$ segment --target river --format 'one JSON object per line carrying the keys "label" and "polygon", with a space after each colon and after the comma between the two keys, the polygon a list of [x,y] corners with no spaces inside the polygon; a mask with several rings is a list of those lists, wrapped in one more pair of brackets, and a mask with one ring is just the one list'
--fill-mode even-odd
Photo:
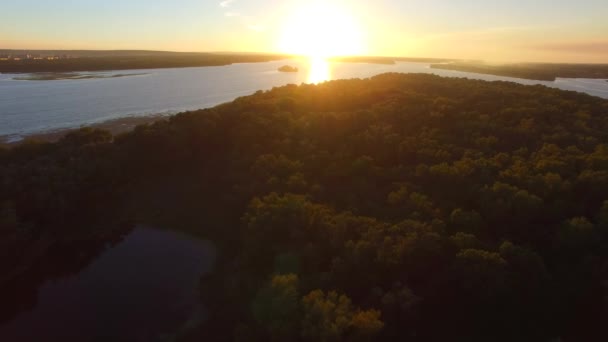
{"label": "river", "polygon": [[[97,123],[118,118],[156,114],[172,114],[182,111],[211,107],[257,91],[288,84],[315,83],[334,79],[365,78],[387,72],[418,73],[430,73],[448,77],[464,77],[492,81],[510,81],[528,85],[540,84],[565,90],[578,91],[608,99],[608,82],[604,80],[582,79],[558,79],[554,82],[538,81],[446,70],[431,69],[427,63],[399,62],[393,65],[358,63],[329,63],[322,61],[284,60],[264,63],[249,63],[224,66],[169,69],[135,70],[85,73],[89,78],[46,81],[14,80],[25,75],[0,74],[0,136],[5,136],[10,141],[18,140],[24,135]],[[276,69],[286,64],[299,67],[300,73],[281,73]]]}

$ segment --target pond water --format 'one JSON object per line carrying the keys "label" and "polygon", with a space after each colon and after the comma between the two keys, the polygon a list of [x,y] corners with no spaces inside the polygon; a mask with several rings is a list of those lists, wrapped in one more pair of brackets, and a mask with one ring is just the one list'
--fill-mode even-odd
{"label": "pond water", "polygon": [[199,281],[201,276],[211,271],[215,260],[215,249],[211,243],[178,233],[139,226],[131,231],[120,243],[108,248],[77,274],[47,281],[39,288],[37,298],[32,309],[20,313],[12,319],[0,326],[0,341],[158,341],[167,340],[190,324],[205,319],[206,314],[200,299]]}
{"label": "pond water", "polygon": [[[387,72],[418,73],[429,73],[450,77],[464,77],[492,81],[500,80],[528,84],[540,84],[561,89],[578,91],[601,97],[608,98],[608,83],[604,80],[578,79],[558,79],[554,82],[538,81],[446,70],[431,69],[427,63],[399,62],[393,65],[358,63],[327,63],[322,61],[284,60],[265,63],[234,64],[228,66],[173,69],[127,70],[111,72],[92,72],[82,73],[82,78],[50,80],[15,80],[21,78],[28,78],[28,75],[0,74],[0,136],[8,136],[8,140],[19,140],[22,135],[57,129],[75,127],[124,117],[157,114],[171,114],[183,111],[210,107],[254,92],[288,84],[314,83],[332,79],[365,78]],[[276,69],[285,64],[300,68],[298,73],[282,73]]]}

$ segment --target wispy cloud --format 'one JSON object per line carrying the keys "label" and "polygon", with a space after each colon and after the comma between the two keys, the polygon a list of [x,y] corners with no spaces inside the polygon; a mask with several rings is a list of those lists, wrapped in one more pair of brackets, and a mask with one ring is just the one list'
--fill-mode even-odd
{"label": "wispy cloud", "polygon": [[231,6],[235,1],[236,0],[225,0],[221,2],[220,3],[220,7],[226,8]]}
{"label": "wispy cloud", "polygon": [[242,14],[237,12],[226,12],[223,14],[227,17],[242,17]]}

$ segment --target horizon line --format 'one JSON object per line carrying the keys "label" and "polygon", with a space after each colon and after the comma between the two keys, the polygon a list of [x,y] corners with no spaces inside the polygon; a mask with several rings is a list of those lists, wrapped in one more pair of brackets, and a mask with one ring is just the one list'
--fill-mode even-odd
{"label": "horizon line", "polygon": [[[165,50],[143,49],[42,49],[36,48],[32,49],[26,48],[0,48],[0,51],[28,51],[32,52],[41,51],[49,51],[58,52],[62,51],[83,52],[146,52],[163,53],[186,54],[213,54],[264,55],[270,55],[294,57],[300,58],[308,56],[286,53],[276,52],[242,51],[187,51]],[[608,65],[608,62],[572,62],[562,61],[558,62],[514,60],[510,61],[496,61],[489,59],[475,59],[461,58],[439,57],[417,56],[374,55],[358,54],[333,56],[327,58],[329,59],[355,57],[364,58],[392,58],[397,59],[401,58],[410,59],[415,59],[444,60],[466,62],[483,62],[505,64],[581,64]]]}

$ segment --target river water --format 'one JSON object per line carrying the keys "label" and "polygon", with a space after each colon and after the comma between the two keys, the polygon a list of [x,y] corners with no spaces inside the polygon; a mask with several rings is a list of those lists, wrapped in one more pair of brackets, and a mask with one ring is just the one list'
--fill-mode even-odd
{"label": "river water", "polygon": [[[315,83],[333,79],[364,78],[387,72],[418,73],[429,73],[450,77],[464,77],[492,81],[500,80],[528,84],[540,84],[561,89],[577,91],[608,99],[608,82],[604,80],[582,79],[558,79],[554,82],[538,81],[446,70],[431,69],[427,63],[399,62],[393,65],[358,63],[328,63],[321,61],[285,60],[264,63],[234,64],[230,66],[143,70],[127,70],[112,72],[92,72],[86,74],[97,78],[45,81],[15,80],[25,75],[0,74],[0,136],[8,136],[10,140],[18,140],[22,135],[95,123],[124,117],[157,114],[171,114],[183,111],[210,107],[254,92],[288,84]],[[285,63],[300,68],[299,73],[281,73],[276,70]],[[126,74],[131,76],[115,77]]]}
{"label": "river water", "polygon": [[31,308],[24,310],[7,322],[0,324],[0,341],[151,341],[170,340],[172,336],[190,325],[205,319],[206,313],[201,304],[199,281],[201,276],[211,271],[215,261],[216,251],[210,242],[174,232],[142,227],[137,227],[116,244],[107,248],[93,259],[83,268],[70,275],[47,280],[39,287]]}

